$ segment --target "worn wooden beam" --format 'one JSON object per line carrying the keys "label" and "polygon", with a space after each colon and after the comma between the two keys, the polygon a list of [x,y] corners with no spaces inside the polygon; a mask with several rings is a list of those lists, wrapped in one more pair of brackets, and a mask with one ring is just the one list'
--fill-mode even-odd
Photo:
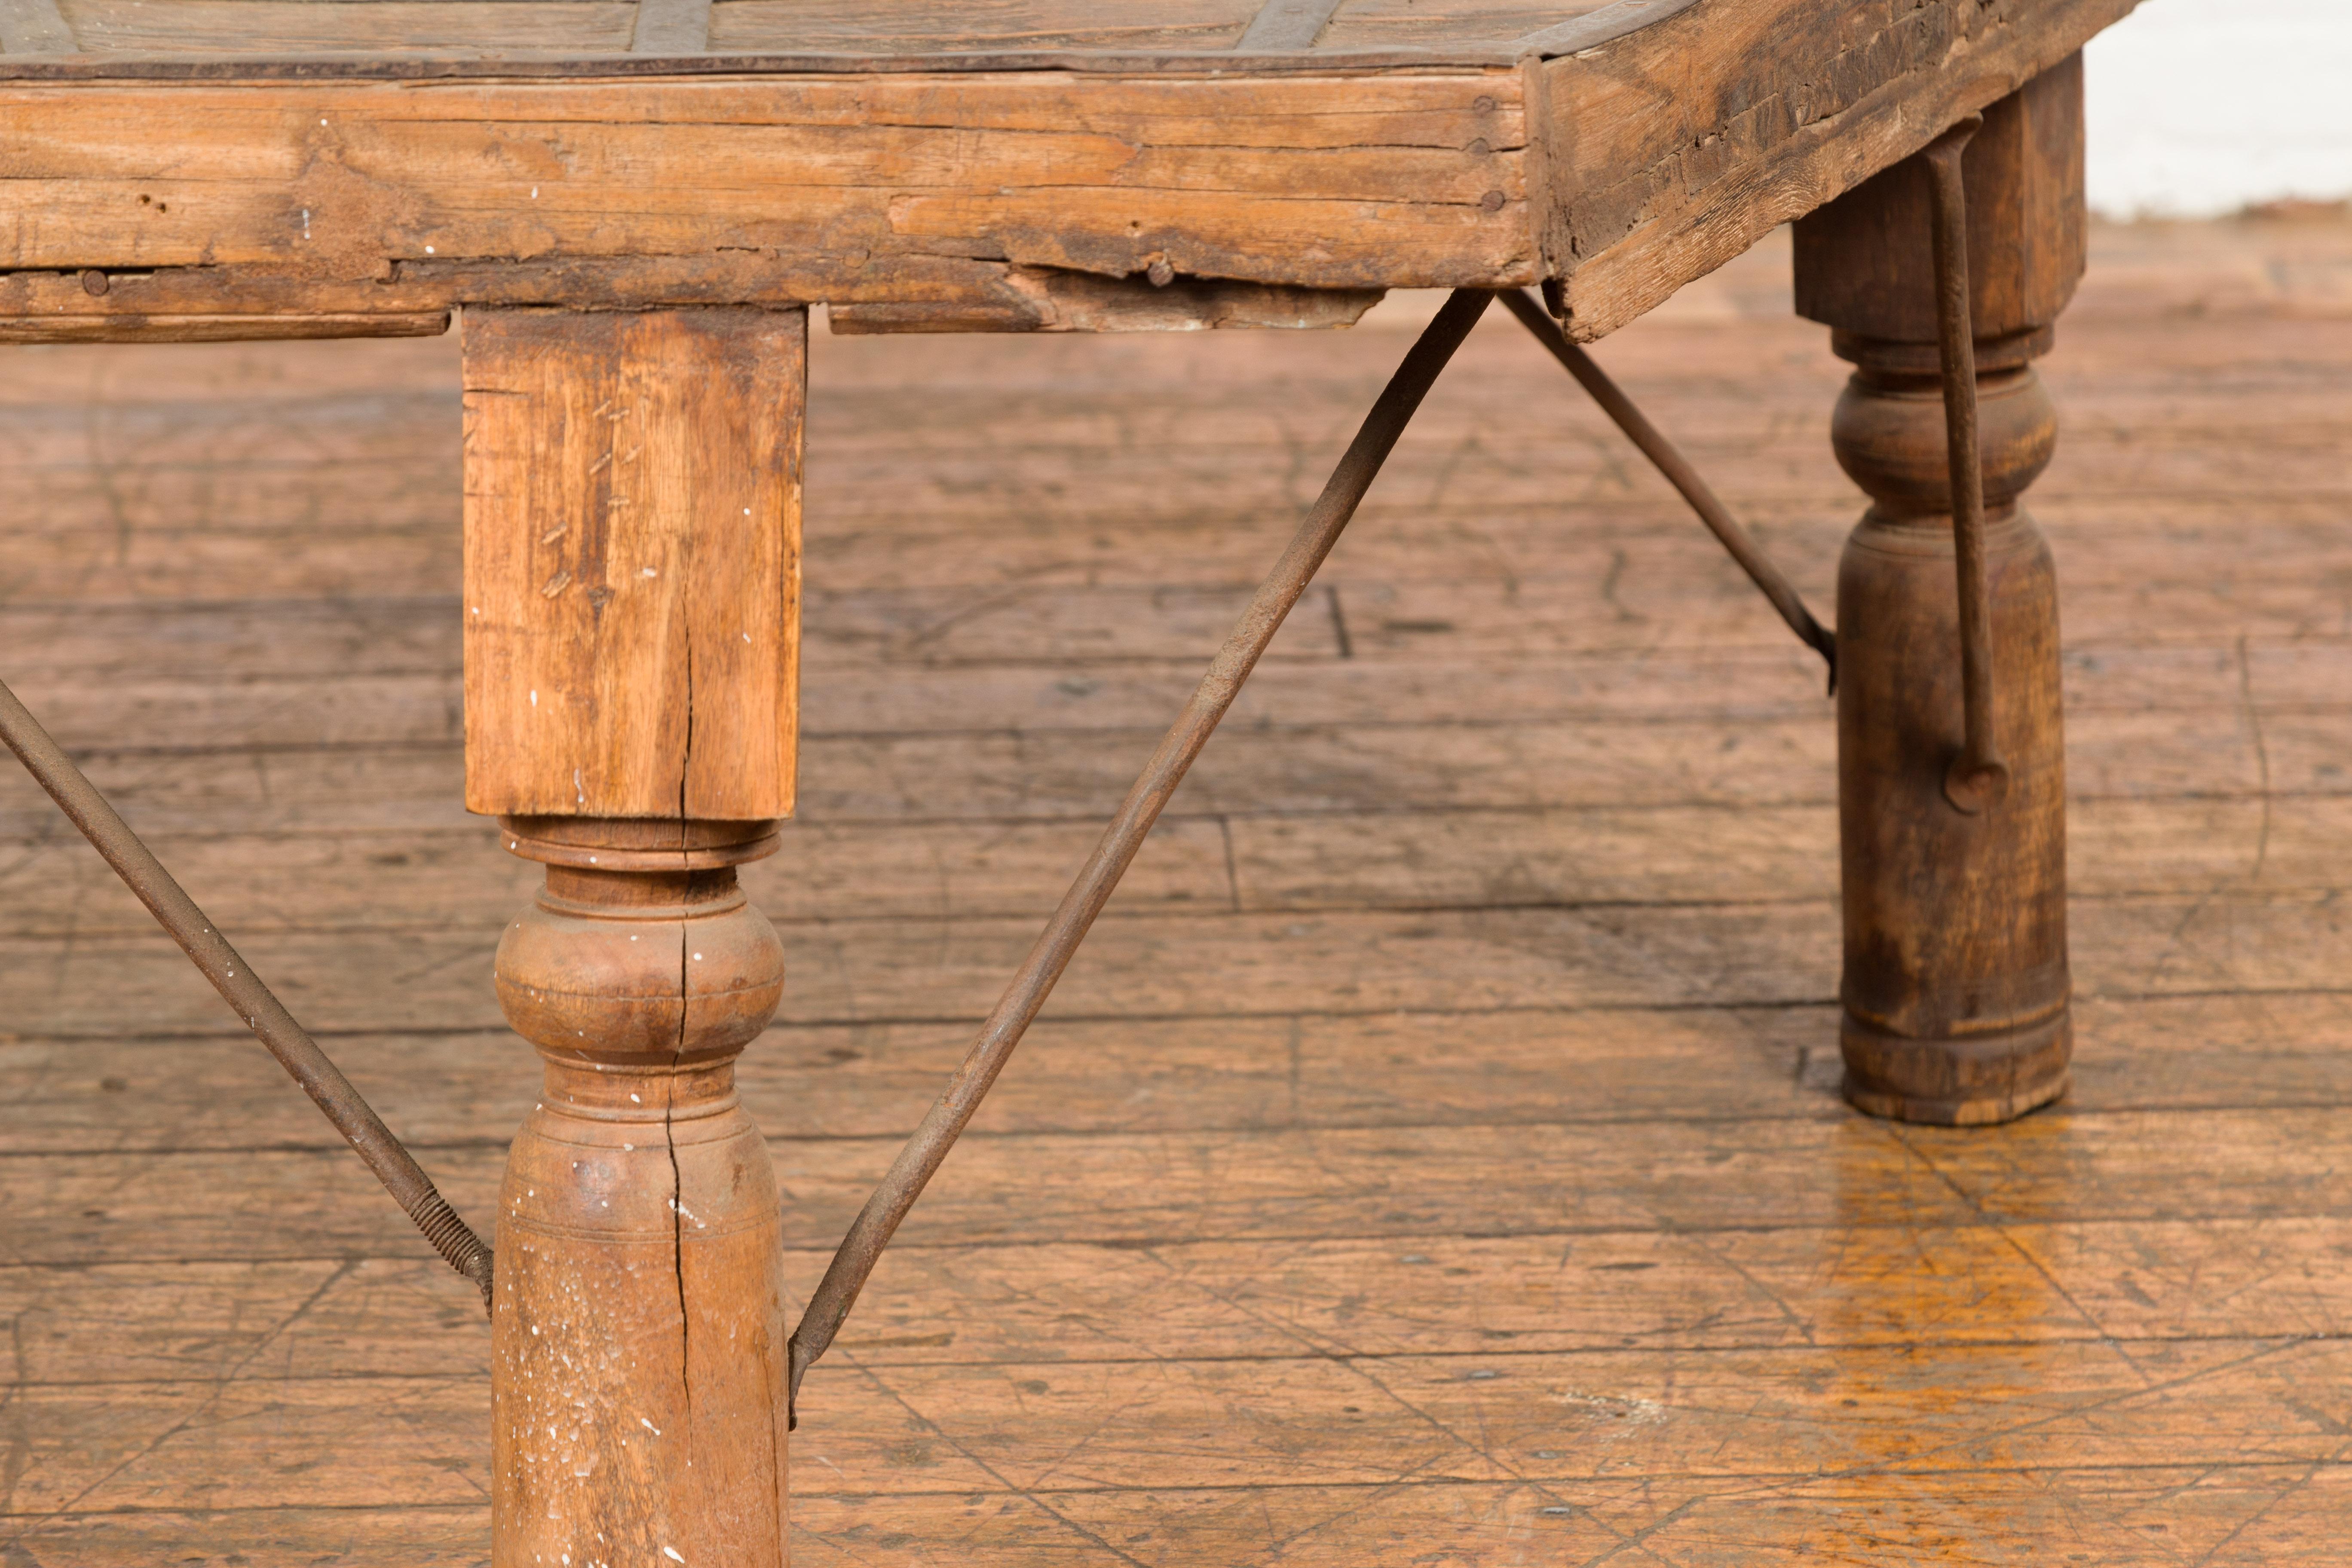
{"label": "worn wooden beam", "polygon": [[535,83],[10,86],[0,91],[13,162],[0,204],[0,269],[220,268],[227,293],[250,286],[276,310],[450,267],[621,263],[698,273],[767,264],[814,300],[869,273],[886,299],[895,270],[1009,262],[1128,277],[1155,272],[1335,289],[1534,281],[1538,268],[1528,214],[1518,75],[1496,72],[1208,79],[905,76]]}
{"label": "worn wooden beam", "polygon": [[[921,69],[795,76],[371,80],[341,64],[276,82],[13,81],[0,94],[16,141],[0,216],[0,316],[418,313],[466,303],[848,303],[910,308],[939,320],[1046,322],[1005,267],[1047,268],[1121,279],[1197,278],[1311,289],[1519,285],[1556,277],[1576,336],[1612,331],[1787,220],[1822,205],[2063,58],[2136,0],[1934,0],[1895,12],[1867,0],[1718,0],[1638,8],[1628,1],[1533,37],[1518,65],[1297,70],[1297,53],[1228,55],[1242,66],[1214,74],[1171,56],[1156,68],[986,72]],[[92,268],[123,276],[110,300],[70,301],[68,279]]]}
{"label": "worn wooden beam", "polygon": [[680,258],[568,263],[483,263],[401,268],[384,283],[323,284],[310,279],[197,266],[121,275],[26,273],[0,276],[0,342],[169,342],[438,335],[459,303],[491,307],[655,308],[743,303],[779,309],[814,300],[832,300],[836,331],[1141,331],[1236,328],[1331,328],[1350,325],[1381,296],[1379,289],[1303,289],[1192,278],[1111,278],[1064,269],[914,257],[895,267],[800,266],[793,259],[723,254],[704,264]]}
{"label": "worn wooden beam", "polygon": [[1781,0],[1704,0],[1648,26],[1544,65],[1540,131],[1553,199],[1534,205],[1549,224],[1542,243],[1574,336],[1590,342],[1630,322],[1685,284],[1743,252],[1778,225],[1801,216],[1920,148],[1961,115],[1984,109],[2076,51],[2087,38],[2130,12],[2138,0],[1939,0],[1896,7],[1860,0],[1799,6]]}

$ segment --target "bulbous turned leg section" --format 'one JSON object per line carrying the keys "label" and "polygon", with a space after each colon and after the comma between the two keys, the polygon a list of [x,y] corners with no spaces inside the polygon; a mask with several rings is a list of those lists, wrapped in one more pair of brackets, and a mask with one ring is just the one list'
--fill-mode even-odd
{"label": "bulbous turned leg section", "polygon": [[782,954],[773,930],[737,887],[734,863],[773,847],[765,825],[509,818],[505,841],[513,851],[549,862],[545,890],[503,934],[496,980],[506,1016],[544,1058],[545,1091],[513,1145],[499,1201],[493,1332],[494,1552],[499,1568],[680,1563],[689,1568],[777,1568],[785,1562],[787,1331],[780,1279],[781,1223],[776,1180],[763,1142],[735,1094],[734,1058],[771,1019],[782,993]]}
{"label": "bulbous turned leg section", "polygon": [[1940,390],[1934,377],[1874,364],[1866,348],[1832,426],[1839,458],[1875,501],[1847,542],[1839,575],[1839,778],[1844,945],[1842,1032],[1845,1097],[1866,1112],[1907,1121],[1964,1125],[2009,1121],[2065,1092],[2071,1047],[2064,882],[2064,781],[2056,585],[2051,553],[2040,529],[2015,500],[2049,460],[2055,437],[2052,405],[2032,367],[1997,354],[1979,383],[1986,479],[1995,737],[2010,771],[2006,795],[1976,811],[1956,804],[1948,792],[1948,771],[1963,751],[1962,672],[1953,524],[1948,512]]}

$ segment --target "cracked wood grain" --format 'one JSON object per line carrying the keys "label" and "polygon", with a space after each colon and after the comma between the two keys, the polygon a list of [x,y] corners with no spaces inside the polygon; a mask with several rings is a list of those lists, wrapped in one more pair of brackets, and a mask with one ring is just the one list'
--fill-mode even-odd
{"label": "cracked wood grain", "polygon": [[[1492,72],[1259,80],[904,76],[496,86],[341,83],[162,89],[8,86],[0,105],[38,153],[0,199],[37,203],[45,223],[0,250],[9,270],[72,269],[74,279],[22,281],[26,316],[431,311],[457,301],[621,305],[834,300],[913,304],[990,299],[1021,318],[1041,315],[1003,264],[1127,278],[1159,275],[1358,290],[1402,284],[1533,280],[1517,76]],[[146,117],[169,125],[182,156],[171,179],[151,178],[133,152]],[[162,283],[79,298],[80,269],[162,271]]]}
{"label": "cracked wood grain", "polygon": [[466,692],[468,809],[486,814],[763,819],[791,815],[797,723],[801,391],[804,374],[805,315],[798,310],[720,310],[632,315],[472,311],[467,313]]}

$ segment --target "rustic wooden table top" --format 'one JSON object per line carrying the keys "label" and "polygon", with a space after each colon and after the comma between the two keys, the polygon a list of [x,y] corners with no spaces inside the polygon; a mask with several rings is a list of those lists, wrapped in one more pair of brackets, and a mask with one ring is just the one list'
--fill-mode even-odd
{"label": "rustic wooden table top", "polygon": [[855,0],[1,0],[0,338],[205,337],[427,331],[457,304],[835,303],[877,328],[1015,330],[1345,321],[1384,287],[1559,285],[1579,336],[1598,337],[2067,56],[2137,0],[1156,0],[1149,6],[1047,0],[873,5]]}

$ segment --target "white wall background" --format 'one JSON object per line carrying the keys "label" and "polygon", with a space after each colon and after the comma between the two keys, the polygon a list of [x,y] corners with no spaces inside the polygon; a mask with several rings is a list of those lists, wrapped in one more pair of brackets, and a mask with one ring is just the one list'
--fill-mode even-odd
{"label": "white wall background", "polygon": [[2336,200],[2352,196],[2352,0],[2147,0],[2136,13],[2093,42],[2086,50],[2087,178],[2090,205],[2109,216],[2201,216],[2231,213],[2251,204],[2289,198]]}

